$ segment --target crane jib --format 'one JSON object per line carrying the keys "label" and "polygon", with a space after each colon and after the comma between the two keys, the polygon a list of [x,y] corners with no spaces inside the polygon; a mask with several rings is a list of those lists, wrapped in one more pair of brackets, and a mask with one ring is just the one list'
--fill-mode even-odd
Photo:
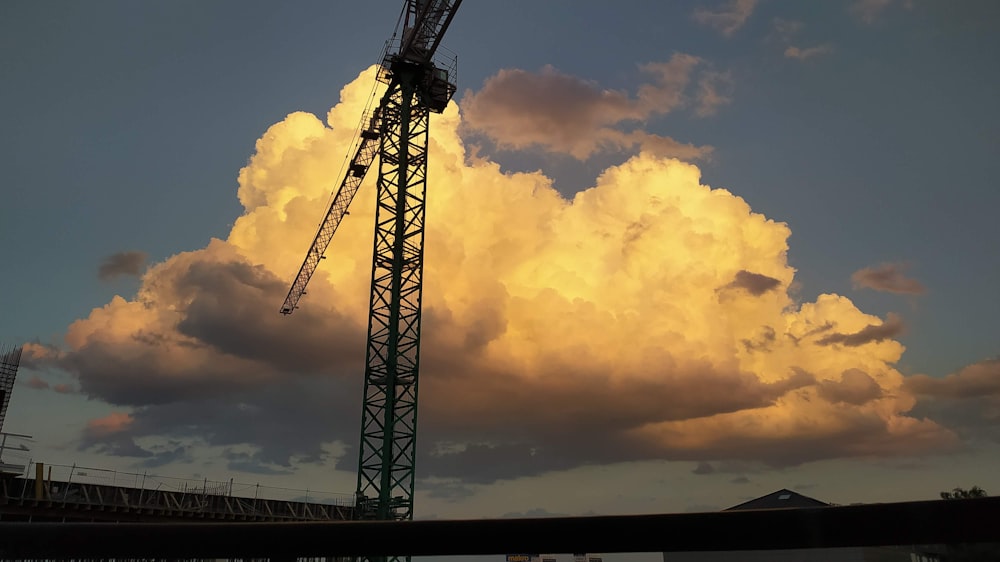
{"label": "crane jib", "polygon": [[440,41],[451,22],[462,0],[410,0],[410,10],[415,12],[414,23],[405,29],[399,53],[399,57],[415,62],[426,63],[430,62],[439,45]]}
{"label": "crane jib", "polygon": [[319,263],[349,207],[377,153],[381,132],[381,108],[377,108],[369,119],[363,119],[364,126],[358,136],[359,144],[333,200],[322,222],[303,263],[292,285],[280,310],[282,314],[288,315],[294,311]]}
{"label": "crane jib", "polygon": [[[431,61],[440,43],[441,38],[451,22],[462,0],[407,0],[407,11],[413,15],[412,24],[405,29],[398,54],[388,56],[381,64],[388,71],[392,61],[402,61],[429,66],[426,83],[419,95],[422,102],[436,112],[442,112],[455,91],[454,76],[449,76],[445,70],[436,68]],[[370,119],[363,119],[363,126],[358,138],[359,144],[333,200],[280,309],[281,314],[291,314],[306,291],[307,286],[325,252],[378,151],[378,146],[381,136],[381,106],[373,112]]]}

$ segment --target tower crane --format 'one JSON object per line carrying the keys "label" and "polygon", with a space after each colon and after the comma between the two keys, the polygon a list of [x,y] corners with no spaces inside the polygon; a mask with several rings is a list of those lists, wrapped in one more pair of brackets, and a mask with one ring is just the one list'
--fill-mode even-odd
{"label": "tower crane", "polygon": [[377,198],[356,503],[356,518],[383,520],[412,520],[423,262],[423,254],[429,114],[442,112],[456,91],[454,66],[439,66],[434,60],[436,51],[462,0],[406,0],[401,19],[404,29],[398,41],[391,39],[385,49],[376,78],[388,88],[373,111],[363,115],[354,153],[323,221],[279,312],[291,314],[306,291],[306,287],[377,154],[378,158]]}

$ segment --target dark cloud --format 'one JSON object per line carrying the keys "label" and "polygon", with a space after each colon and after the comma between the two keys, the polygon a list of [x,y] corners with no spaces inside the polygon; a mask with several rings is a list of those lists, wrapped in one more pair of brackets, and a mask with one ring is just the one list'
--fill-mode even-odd
{"label": "dark cloud", "polygon": [[[621,125],[639,123],[653,116],[668,113],[685,104],[688,98],[685,93],[695,69],[703,61],[690,55],[676,54],[668,62],[645,64],[640,69],[652,80],[639,88],[634,97],[625,92],[605,89],[592,82],[564,74],[548,66],[536,73],[515,69],[507,69],[486,80],[478,92],[466,91],[462,106],[466,127],[482,132],[502,149],[523,149],[537,146],[553,152],[565,153],[582,160],[601,150],[631,150],[635,145],[663,156],[691,159],[705,156],[712,149],[680,143],[672,139],[637,130],[626,131]],[[731,82],[726,74],[708,71],[699,79],[699,88],[694,97],[698,115],[708,115],[731,100],[726,94]]]}
{"label": "dark cloud", "polygon": [[863,457],[883,457],[909,454],[915,450],[933,450],[944,452],[955,450],[959,444],[954,435],[943,431],[936,424],[926,423],[908,432],[906,440],[899,439],[885,421],[870,413],[854,411],[844,416],[842,427],[805,434],[788,435],[778,439],[756,436],[722,435],[700,450],[670,451],[669,458],[676,460],[692,460],[714,454],[713,459],[759,459],[766,467],[777,468],[796,466],[809,462],[832,458],[830,452],[836,449],[838,458]]}
{"label": "dark cloud", "polygon": [[265,475],[284,475],[294,473],[289,467],[277,467],[272,464],[260,461],[260,455],[256,453],[241,452],[237,452],[227,448],[223,453],[223,457],[227,462],[227,469],[234,471]]}
{"label": "dark cloud", "polygon": [[816,342],[820,345],[828,345],[839,344],[851,347],[855,347],[871,343],[875,343],[891,339],[901,334],[905,328],[901,318],[893,313],[889,313],[885,321],[877,325],[869,325],[857,332],[847,334],[835,333],[825,336]]}
{"label": "dark cloud", "polygon": [[177,327],[179,332],[226,355],[257,361],[279,371],[302,373],[324,372],[332,365],[339,363],[358,372],[364,367],[361,361],[344,363],[344,357],[358,357],[357,350],[364,349],[364,328],[337,312],[315,306],[299,310],[292,316],[276,315],[273,304],[283,300],[288,287],[265,268],[238,261],[224,263],[202,262],[193,264],[177,283],[178,290],[192,296],[185,315]]}
{"label": "dark cloud", "polygon": [[108,281],[120,276],[136,276],[140,275],[148,257],[145,252],[133,251],[126,251],[113,254],[104,258],[98,269],[98,276],[101,280]]}
{"label": "dark cloud", "polygon": [[[729,460],[719,460],[712,463],[701,461],[693,473],[698,474],[735,474],[744,475],[748,473],[756,473],[760,472],[766,468],[766,466],[748,462]],[[698,470],[707,470],[707,472],[698,472]]]}
{"label": "dark cloud", "polygon": [[156,468],[178,462],[191,462],[191,454],[190,447],[180,446],[152,452],[140,461],[139,465],[145,468]]}
{"label": "dark cloud", "polygon": [[87,428],[80,449],[91,449],[99,452],[143,459],[166,458],[163,452],[139,446],[139,440],[167,436],[184,442],[226,447],[250,444],[258,449],[253,453],[240,454],[231,451],[223,455],[229,469],[264,474],[289,473],[293,467],[293,460],[298,463],[328,462],[346,470],[352,470],[356,462],[356,451],[341,459],[330,459],[322,444],[338,441],[354,444],[360,420],[360,384],[343,385],[339,379],[301,378],[262,391],[243,389],[229,395],[179,401],[137,408],[130,416],[131,420],[104,428]]}
{"label": "dark cloud", "polygon": [[428,493],[428,497],[442,499],[449,501],[456,501],[471,497],[476,492],[472,487],[462,484],[460,480],[455,479],[445,480],[423,478],[417,482],[417,491]]}
{"label": "dark cloud", "polygon": [[913,410],[913,415],[923,416],[933,419],[958,432],[969,440],[983,439],[1000,443],[1000,357],[967,366],[943,378],[916,375],[907,378],[905,388],[918,397],[917,405]]}
{"label": "dark cloud", "polygon": [[822,381],[819,385],[819,395],[832,403],[845,403],[855,405],[861,405],[881,397],[883,393],[881,388],[871,376],[859,369],[848,369],[843,372],[840,381]]}
{"label": "dark cloud", "polygon": [[854,272],[851,277],[853,284],[855,288],[866,288],[881,291],[900,294],[922,294],[926,292],[925,287],[917,280],[907,277],[903,274],[908,268],[908,264],[890,263],[874,267],[868,267]]}
{"label": "dark cloud", "polygon": [[943,378],[936,378],[925,375],[915,375],[907,378],[906,387],[909,391],[919,396],[939,397],[960,399],[987,396],[1000,396],[1000,358],[995,358],[967,366],[962,369]]}
{"label": "dark cloud", "polygon": [[[364,334],[361,327],[335,313],[316,306],[286,318],[274,311],[274,302],[281,302],[286,289],[269,271],[238,260],[212,261],[209,257],[192,253],[185,264],[179,264],[170,281],[170,292],[187,307],[177,324],[159,330],[155,324],[128,335],[127,343],[119,340],[99,340],[75,353],[60,356],[58,365],[77,376],[82,392],[115,405],[144,406],[221,396],[268,384],[281,385],[283,374],[342,374],[363,372],[363,357],[356,351],[363,350]],[[169,306],[163,302],[148,302],[146,306]],[[179,349],[185,349],[183,362],[179,361]],[[142,378],[143,384],[134,384],[137,376]]]}
{"label": "dark cloud", "polygon": [[103,418],[90,421],[81,433],[79,448],[82,450],[91,449],[103,454],[128,457],[148,458],[154,456],[153,452],[139,446],[136,442],[134,436],[129,430],[134,420],[128,414],[117,412]]}
{"label": "dark cloud", "polygon": [[693,474],[702,475],[707,475],[716,472],[712,464],[707,462],[702,461],[698,463],[698,465],[692,471]]}
{"label": "dark cloud", "polygon": [[737,272],[733,281],[722,288],[727,289],[743,289],[755,296],[760,296],[770,291],[778,288],[781,284],[780,280],[764,275],[744,270]]}
{"label": "dark cloud", "polygon": [[444,436],[455,442],[480,441],[461,450],[422,456],[420,463],[425,474],[442,478],[458,477],[478,483],[566,469],[581,465],[672,457],[672,453],[627,435],[631,430],[654,422],[689,419],[769,405],[786,393],[815,383],[813,376],[796,372],[779,383],[765,384],[752,375],[714,372],[707,366],[696,376],[690,373],[677,377],[665,372],[658,382],[615,382],[593,373],[575,373],[578,384],[566,385],[560,379],[526,386],[514,382],[518,379],[502,373],[491,373],[485,364],[475,375],[466,379],[428,377],[421,392],[427,413],[421,415],[426,434]]}

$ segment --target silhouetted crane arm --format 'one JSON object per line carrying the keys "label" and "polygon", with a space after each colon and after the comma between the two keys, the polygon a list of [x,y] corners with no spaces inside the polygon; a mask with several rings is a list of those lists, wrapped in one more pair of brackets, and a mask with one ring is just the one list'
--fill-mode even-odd
{"label": "silhouetted crane arm", "polygon": [[411,9],[416,9],[413,26],[405,29],[399,54],[401,58],[415,62],[426,63],[430,62],[455,14],[462,0],[416,0],[410,2]]}
{"label": "silhouetted crane arm", "polygon": [[292,285],[280,310],[282,314],[291,314],[296,307],[326,250],[374,159],[378,151],[381,132],[381,106],[373,112],[371,119],[362,120],[362,129],[359,134],[359,144],[337,192],[300,269]]}
{"label": "silhouetted crane arm", "polygon": [[[446,73],[442,73],[435,68],[431,59],[436,51],[462,0],[407,0],[406,17],[403,36],[398,54],[390,55],[382,62],[385,69],[390,70],[392,60],[408,61],[430,69],[421,99],[430,104],[432,111],[441,112],[454,92],[454,84],[450,82]],[[381,134],[381,106],[374,111],[369,122],[362,127],[359,144],[341,184],[280,310],[282,314],[291,314],[306,291],[307,286],[335,233],[378,151]]]}

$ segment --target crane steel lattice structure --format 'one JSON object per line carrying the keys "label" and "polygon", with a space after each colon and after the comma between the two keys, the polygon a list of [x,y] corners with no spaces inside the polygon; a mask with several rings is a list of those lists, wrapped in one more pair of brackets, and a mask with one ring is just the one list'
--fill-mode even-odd
{"label": "crane steel lattice structure", "polygon": [[21,357],[22,350],[22,346],[10,346],[0,345],[0,431],[2,429],[14,384]]}
{"label": "crane steel lattice structure", "polygon": [[383,520],[412,519],[422,285],[426,180],[429,113],[443,111],[455,92],[454,66],[437,66],[433,59],[441,40],[462,0],[406,0],[403,16],[403,32],[396,50],[391,39],[382,58],[377,80],[388,86],[376,109],[363,116],[355,152],[328,211],[279,312],[291,315],[298,303],[376,155],[379,159],[376,213],[356,510],[359,518]]}

